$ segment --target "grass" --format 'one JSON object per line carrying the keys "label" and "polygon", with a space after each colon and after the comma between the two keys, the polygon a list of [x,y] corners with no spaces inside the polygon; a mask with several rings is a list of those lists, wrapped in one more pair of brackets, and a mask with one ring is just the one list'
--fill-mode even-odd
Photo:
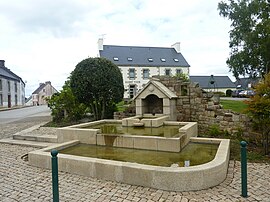
{"label": "grass", "polygon": [[230,109],[235,112],[241,113],[245,113],[245,109],[247,109],[247,103],[246,105],[243,101],[231,100],[220,100],[220,104],[222,105],[224,109]]}

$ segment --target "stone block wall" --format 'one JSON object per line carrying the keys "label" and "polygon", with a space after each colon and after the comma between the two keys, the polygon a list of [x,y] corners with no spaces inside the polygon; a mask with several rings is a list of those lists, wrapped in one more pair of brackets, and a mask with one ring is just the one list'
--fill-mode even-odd
{"label": "stone block wall", "polygon": [[227,131],[232,134],[242,131],[242,132],[247,133],[251,131],[251,121],[245,114],[241,114],[233,112],[229,110],[222,109],[222,107],[212,94],[205,92],[201,89],[197,83],[189,82],[184,82],[178,78],[172,77],[164,77],[157,76],[161,83],[162,83],[173,92],[178,96],[176,103],[176,111],[177,121],[193,121],[198,122],[199,129],[199,133],[204,133],[213,125],[218,125],[221,130]]}

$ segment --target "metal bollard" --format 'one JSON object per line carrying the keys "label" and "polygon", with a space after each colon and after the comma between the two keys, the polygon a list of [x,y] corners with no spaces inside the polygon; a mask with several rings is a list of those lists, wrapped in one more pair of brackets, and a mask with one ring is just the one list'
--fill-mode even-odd
{"label": "metal bollard", "polygon": [[57,157],[58,151],[54,149],[51,152],[51,157],[52,155],[51,159],[52,169],[52,184],[53,198],[53,202],[59,202],[59,194],[58,177],[58,161]]}
{"label": "metal bollard", "polygon": [[247,153],[246,149],[247,143],[245,141],[241,141],[241,170],[241,176],[242,192],[242,197],[247,197]]}

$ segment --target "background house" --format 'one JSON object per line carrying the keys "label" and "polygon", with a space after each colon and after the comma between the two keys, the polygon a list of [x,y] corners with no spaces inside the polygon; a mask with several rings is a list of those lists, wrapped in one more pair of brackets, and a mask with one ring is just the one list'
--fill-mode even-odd
{"label": "background house", "polygon": [[52,86],[50,81],[48,81],[44,83],[40,83],[39,87],[33,92],[31,98],[29,99],[27,99],[27,105],[34,105],[34,106],[47,104],[46,99],[47,98],[51,98],[51,97],[53,94],[59,92]]}
{"label": "background house", "polygon": [[151,47],[129,46],[125,46],[103,45],[103,39],[99,39],[98,44],[99,56],[108,59],[117,65],[120,69],[122,73],[125,91],[124,96],[125,99],[130,99],[134,97],[148,82],[150,77],[154,75],[164,75],[173,76],[177,74],[183,73],[189,76],[189,65],[183,56],[180,51],[180,43],[178,42],[174,44],[170,47]]}
{"label": "background house", "polygon": [[18,76],[5,66],[5,62],[4,60],[0,60],[0,107],[10,107],[8,108],[15,106],[23,106],[25,103],[25,84],[19,76]]}
{"label": "background house", "polygon": [[190,80],[193,82],[199,83],[199,86],[204,90],[210,92],[208,91],[215,92],[222,92],[226,94],[226,91],[229,90],[235,90],[236,88],[236,86],[231,80],[228,76],[215,76],[212,75],[208,76],[190,76]]}
{"label": "background house", "polygon": [[237,87],[237,88],[242,89],[251,89],[262,79],[258,77],[256,78],[240,78],[234,82]]}

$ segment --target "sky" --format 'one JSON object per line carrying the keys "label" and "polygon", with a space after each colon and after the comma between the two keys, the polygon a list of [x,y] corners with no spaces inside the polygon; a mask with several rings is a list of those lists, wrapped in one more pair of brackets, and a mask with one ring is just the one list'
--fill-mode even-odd
{"label": "sky", "polygon": [[96,57],[98,53],[97,40],[103,37],[105,45],[117,45],[163,47],[169,47],[176,42],[181,42],[181,52],[190,65],[190,75],[228,75],[233,81],[234,79],[226,64],[226,60],[229,56],[229,40],[230,22],[219,15],[217,8],[218,0],[166,0],[46,0],[0,0],[0,60],[5,60],[5,66],[23,79],[26,83],[26,97],[30,96],[33,91],[42,83],[49,80],[57,90],[61,90],[64,83],[77,64],[88,57]]}

